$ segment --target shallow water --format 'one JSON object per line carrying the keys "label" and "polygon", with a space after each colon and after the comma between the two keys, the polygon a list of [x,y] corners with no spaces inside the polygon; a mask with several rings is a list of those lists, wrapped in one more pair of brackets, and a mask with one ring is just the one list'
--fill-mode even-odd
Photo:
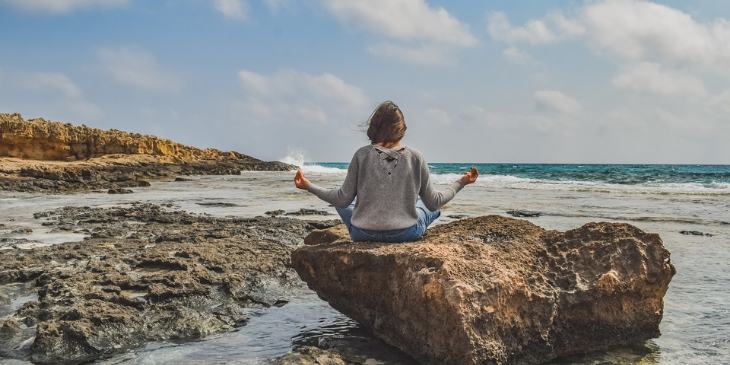
{"label": "shallow water", "polygon": [[[558,361],[562,364],[730,364],[730,257],[730,196],[721,191],[710,193],[704,190],[678,189],[674,186],[649,190],[603,184],[551,184],[516,182],[499,182],[485,178],[476,184],[465,189],[445,208],[439,223],[449,222],[451,214],[481,215],[502,214],[511,209],[522,209],[543,212],[542,216],[528,219],[543,227],[562,230],[574,228],[591,221],[605,220],[631,223],[647,231],[660,233],[678,271],[665,298],[665,314],[661,325],[662,337],[635,346]],[[289,211],[305,207],[330,211],[334,215],[306,217],[320,219],[335,218],[334,209],[305,192],[295,190],[291,185],[291,173],[248,172],[238,176],[216,177],[197,177],[191,182],[156,183],[150,188],[137,188],[134,194],[116,195],[97,193],[53,196],[0,192],[0,238],[29,240],[25,244],[52,244],[80,238],[65,232],[50,232],[32,213],[64,206],[108,206],[140,201],[172,205],[176,208],[218,216],[256,216],[270,210],[283,209]],[[363,335],[355,323],[332,309],[309,291],[304,291],[282,307],[252,310],[250,322],[235,332],[213,336],[197,342],[151,344],[144,348],[101,361],[106,364],[213,363],[229,363],[258,364],[285,354],[298,344],[318,342],[328,338],[355,339]],[[342,181],[343,174],[337,170],[309,170],[308,177],[324,186],[333,186]],[[10,234],[11,227],[27,227],[34,231],[30,234]],[[683,230],[696,230],[713,236],[694,236],[679,234]],[[377,353],[392,351],[387,346],[375,343],[373,351]],[[203,205],[210,202],[234,204],[226,207]],[[435,181],[445,182],[453,176],[436,176]],[[9,243],[0,243],[0,249],[16,249]]]}

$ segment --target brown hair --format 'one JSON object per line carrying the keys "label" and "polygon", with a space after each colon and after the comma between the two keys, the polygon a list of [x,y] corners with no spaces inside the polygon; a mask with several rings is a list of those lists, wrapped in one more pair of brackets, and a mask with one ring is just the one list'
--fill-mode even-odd
{"label": "brown hair", "polygon": [[403,114],[399,107],[393,102],[388,100],[380,104],[374,111],[370,117],[368,123],[367,135],[372,143],[394,143],[400,141],[403,137],[407,128],[405,122]]}

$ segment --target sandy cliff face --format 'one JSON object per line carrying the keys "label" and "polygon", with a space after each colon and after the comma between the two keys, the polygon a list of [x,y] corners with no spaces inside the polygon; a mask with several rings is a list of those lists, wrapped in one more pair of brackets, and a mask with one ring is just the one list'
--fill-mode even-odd
{"label": "sandy cliff face", "polygon": [[9,114],[0,113],[0,191],[5,190],[36,192],[66,192],[150,186],[148,180],[172,179],[179,175],[236,175],[243,171],[289,171],[296,167],[280,162],[268,162],[235,152],[224,152],[214,149],[200,149],[153,136],[125,132],[117,130],[103,130],[40,119],[24,120],[19,113]]}
{"label": "sandy cliff face", "polygon": [[125,154],[129,155],[140,154],[169,157],[182,161],[188,161],[202,159],[216,159],[230,157],[245,157],[234,152],[223,152],[213,149],[200,149],[153,136],[114,130],[103,130],[82,125],[76,126],[71,124],[38,119],[24,120],[20,114],[12,114],[0,113],[0,156],[39,160],[55,160],[68,161],[81,160],[113,154]]}

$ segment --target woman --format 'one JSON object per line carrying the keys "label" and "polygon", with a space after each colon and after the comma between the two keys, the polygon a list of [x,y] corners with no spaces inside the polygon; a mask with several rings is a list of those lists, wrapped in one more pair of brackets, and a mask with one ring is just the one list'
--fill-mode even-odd
{"label": "woman", "polygon": [[406,131],[406,126],[403,114],[397,105],[387,100],[378,106],[369,119],[367,134],[371,144],[358,149],[351,160],[345,180],[341,187],[333,189],[325,189],[312,183],[298,170],[294,179],[297,188],[306,190],[334,206],[348,228],[352,241],[404,242],[413,241],[424,235],[428,226],[440,216],[440,208],[454,197],[464,186],[475,182],[478,176],[477,170],[473,167],[458,180],[442,191],[435,191],[431,183],[428,166],[421,153],[400,143]]}

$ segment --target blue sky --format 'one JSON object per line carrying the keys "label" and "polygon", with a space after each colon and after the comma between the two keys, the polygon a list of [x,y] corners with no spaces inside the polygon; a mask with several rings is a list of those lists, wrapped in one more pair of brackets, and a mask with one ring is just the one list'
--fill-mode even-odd
{"label": "blue sky", "polygon": [[409,129],[404,142],[423,151],[429,161],[514,162],[730,163],[730,5],[725,1],[639,1],[621,0],[575,1],[280,0],[0,0],[0,111],[159,135],[197,146],[233,149],[265,159],[277,159],[300,152],[313,161],[347,161],[358,146],[368,143],[360,127],[379,100],[392,99],[404,109]]}

